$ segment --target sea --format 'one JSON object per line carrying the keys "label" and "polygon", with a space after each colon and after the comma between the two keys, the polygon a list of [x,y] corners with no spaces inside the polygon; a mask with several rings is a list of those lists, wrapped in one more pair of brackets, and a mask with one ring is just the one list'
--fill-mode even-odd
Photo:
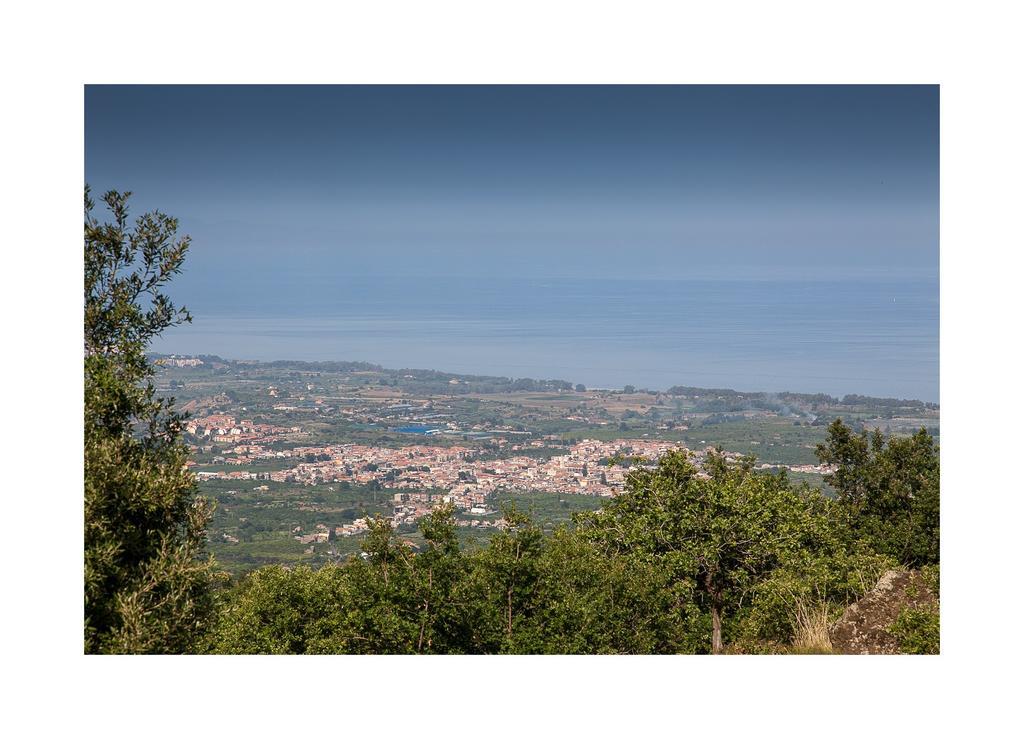
{"label": "sea", "polygon": [[367,361],[389,368],[433,369],[457,373],[566,380],[591,387],[664,389],[676,385],[756,391],[871,395],[939,402],[939,286],[935,279],[733,280],[606,279],[471,277],[373,277],[316,275],[305,284],[282,287],[236,283],[171,296],[190,309],[194,322],[169,330],[152,345],[152,351],[183,354],[215,354],[229,359]]}

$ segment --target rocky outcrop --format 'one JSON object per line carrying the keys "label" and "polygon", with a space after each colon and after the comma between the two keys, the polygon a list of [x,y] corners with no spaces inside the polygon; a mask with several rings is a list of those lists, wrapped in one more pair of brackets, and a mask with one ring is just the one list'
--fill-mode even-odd
{"label": "rocky outcrop", "polygon": [[899,642],[888,630],[905,608],[928,609],[937,607],[938,601],[917,571],[890,570],[883,575],[873,589],[857,602],[847,607],[842,616],[830,629],[830,637],[834,652],[845,654],[900,654]]}

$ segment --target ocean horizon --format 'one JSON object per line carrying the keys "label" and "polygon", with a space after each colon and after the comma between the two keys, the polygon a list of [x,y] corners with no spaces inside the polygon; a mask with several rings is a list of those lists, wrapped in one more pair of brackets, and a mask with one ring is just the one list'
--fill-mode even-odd
{"label": "ocean horizon", "polygon": [[222,290],[187,289],[174,297],[193,313],[193,323],[169,330],[151,348],[158,353],[214,354],[233,359],[372,362],[389,368],[431,369],[456,373],[567,380],[593,387],[636,386],[660,391],[674,385],[729,388],[745,391],[857,394],[939,402],[939,289],[937,279],[708,279],[678,280],[464,277],[378,277],[367,279],[319,274],[281,286],[233,284]]}

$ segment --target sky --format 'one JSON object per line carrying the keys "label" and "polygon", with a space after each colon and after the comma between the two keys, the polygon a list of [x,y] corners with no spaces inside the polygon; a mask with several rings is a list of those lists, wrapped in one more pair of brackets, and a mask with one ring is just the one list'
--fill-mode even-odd
{"label": "sky", "polygon": [[234,279],[250,288],[310,285],[380,276],[628,277],[632,279],[938,279],[938,90],[936,86],[86,86],[85,95],[85,172],[93,191],[132,190],[135,212],[157,208],[181,219],[181,230],[194,238],[186,269],[175,286],[188,297]]}

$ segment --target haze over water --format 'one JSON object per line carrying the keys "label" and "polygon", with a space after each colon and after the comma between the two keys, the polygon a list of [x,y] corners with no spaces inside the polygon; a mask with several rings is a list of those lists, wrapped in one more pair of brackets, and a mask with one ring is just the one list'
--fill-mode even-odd
{"label": "haze over water", "polygon": [[188,302],[195,322],[171,331],[152,348],[164,352],[217,354],[231,359],[367,360],[391,368],[435,369],[460,373],[570,380],[594,387],[621,387],[626,384],[657,389],[685,385],[743,390],[848,393],[938,401],[938,290],[935,281],[877,280],[816,281],[556,279],[448,279],[384,278],[334,281],[323,276],[309,279],[307,299],[299,301],[271,293],[265,301],[246,301],[240,294],[228,306],[198,299]]}
{"label": "haze over water", "polygon": [[152,349],[238,358],[364,360],[388,366],[567,380],[594,386],[663,388],[684,385],[938,399],[939,90],[937,86],[90,86],[86,87],[86,179],[96,192],[131,189],[133,214],[158,209],[180,219],[181,232],[193,237],[184,272],[169,287],[172,298],[194,310],[195,324],[171,332]]}

